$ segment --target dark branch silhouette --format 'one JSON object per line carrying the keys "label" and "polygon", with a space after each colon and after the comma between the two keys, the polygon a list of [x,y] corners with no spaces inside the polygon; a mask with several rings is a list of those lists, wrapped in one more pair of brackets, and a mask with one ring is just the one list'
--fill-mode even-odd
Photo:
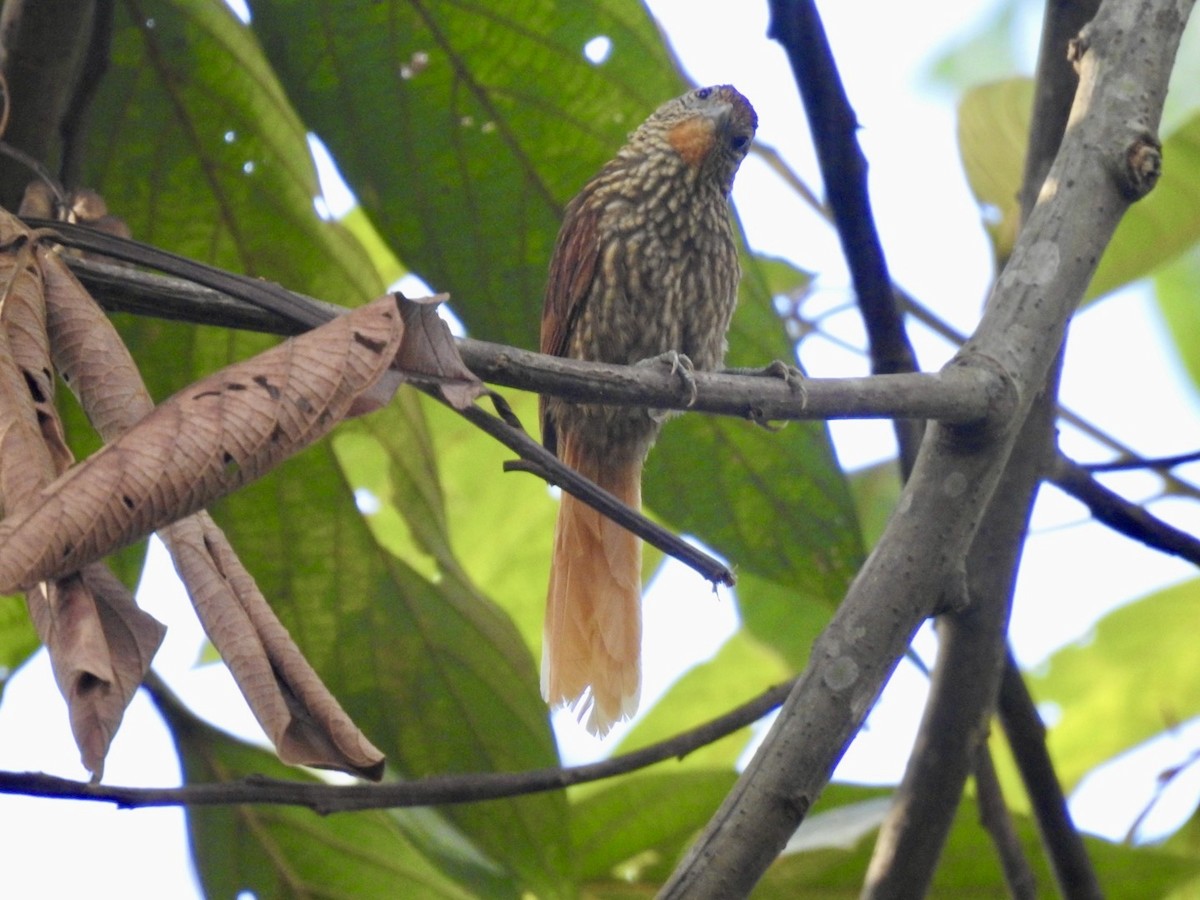
{"label": "dark branch silhouette", "polygon": [[[202,806],[244,804],[279,804],[304,806],[322,814],[356,810],[444,805],[475,802],[559,789],[621,775],[687,755],[757,721],[780,704],[792,686],[790,682],[774,687],[720,716],[663,741],[605,760],[585,765],[518,772],[434,776],[406,781],[378,784],[333,785],[291,781],[253,776],[230,782],[158,788],[136,788],[87,783],[36,773],[0,772],[0,793],[115,803],[122,808],[161,806]],[[161,685],[150,687],[156,702],[177,703]]]}

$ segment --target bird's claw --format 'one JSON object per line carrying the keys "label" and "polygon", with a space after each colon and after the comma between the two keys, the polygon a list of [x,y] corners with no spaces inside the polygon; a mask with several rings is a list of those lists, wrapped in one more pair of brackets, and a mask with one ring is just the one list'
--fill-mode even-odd
{"label": "bird's claw", "polygon": [[805,388],[803,382],[805,377],[803,373],[797,366],[787,363],[777,358],[760,370],[759,374],[765,377],[775,377],[783,379],[793,393],[805,393]]}
{"label": "bird's claw", "polygon": [[695,367],[689,357],[684,354],[671,350],[654,357],[640,361],[637,365],[665,365],[670,367],[669,375],[678,375],[683,386],[687,399],[686,406],[690,407],[694,405],[698,396],[698,389],[694,375]]}
{"label": "bird's claw", "polygon": [[[724,373],[760,377],[781,378],[787,385],[791,393],[798,395],[801,403],[801,408],[805,408],[807,401],[807,392],[804,385],[805,375],[797,366],[787,363],[782,360],[777,359],[762,367],[738,368],[726,369]],[[760,411],[756,416],[753,412],[749,417],[762,427],[772,431],[778,431],[782,429],[783,425],[775,426],[763,418]]]}
{"label": "bird's claw", "polygon": [[798,393],[803,397],[806,393],[804,385],[805,375],[799,368],[780,359],[777,359],[762,367],[734,368],[724,370],[726,374],[733,374],[750,376],[779,378],[783,379],[793,393]]}

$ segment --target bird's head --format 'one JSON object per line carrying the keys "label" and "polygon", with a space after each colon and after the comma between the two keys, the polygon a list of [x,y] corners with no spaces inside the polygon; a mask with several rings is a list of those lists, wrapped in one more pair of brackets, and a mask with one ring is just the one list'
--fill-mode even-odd
{"label": "bird's head", "polygon": [[749,101],[730,84],[695,89],[660,106],[633,135],[632,144],[650,142],[676,155],[683,165],[703,179],[713,178],[728,193],[737,170],[749,149],[757,127],[757,116]]}

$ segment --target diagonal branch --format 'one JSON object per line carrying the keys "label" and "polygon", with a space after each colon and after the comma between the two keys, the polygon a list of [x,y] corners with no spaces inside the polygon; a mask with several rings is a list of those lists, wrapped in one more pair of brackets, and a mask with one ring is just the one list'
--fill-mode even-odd
{"label": "diagonal branch", "polygon": [[1170,525],[1152,514],[1141,505],[1127,500],[1097,481],[1088,469],[1058,453],[1052,461],[1050,476],[1053,483],[1063,491],[1086,505],[1094,518],[1118,532],[1164,553],[1177,556],[1200,566],[1200,541],[1194,536]]}
{"label": "diagonal branch", "polygon": [[[815,3],[810,0],[772,0],[770,34],[785,48],[800,91],[824,181],[828,202],[852,279],[868,340],[873,373],[886,374],[917,371],[916,359],[896,303],[884,253],[874,223],[867,185],[867,162],[857,140],[858,123],[840,79]],[[923,425],[919,420],[897,419],[894,423],[904,471],[914,457]]]}
{"label": "diagonal branch", "polygon": [[[968,774],[989,754],[986,738],[1003,670],[1009,660],[1005,639],[1020,558],[1048,450],[1052,444],[1061,357],[1052,367],[1026,418],[967,559],[969,606],[938,616],[939,649],[930,692],[913,753],[876,846],[863,896],[877,898],[904,896],[930,883]],[[1023,218],[1030,215],[1040,188],[1061,145],[1078,79],[1066,57],[1067,42],[1094,16],[1096,3],[1047,4],[1024,186],[1021,190]],[[1072,843],[1047,846],[1053,861],[1065,856],[1079,859],[1078,870],[1088,872],[1091,866],[1078,836]],[[1012,886],[1031,884],[1033,876],[1026,860],[1011,856],[1005,868]],[[986,765],[983,778],[976,778],[982,796],[1001,808],[993,816],[1007,815],[998,792],[987,793]],[[1055,832],[1074,833],[1070,822]],[[1020,680],[1015,669],[1007,677]]]}
{"label": "diagonal branch", "polygon": [[[137,788],[85,783],[38,773],[0,772],[0,793],[115,803],[122,808],[248,804],[279,804],[305,806],[323,814],[356,810],[444,805],[482,801],[559,789],[633,772],[672,759],[679,759],[753,723],[780,705],[793,685],[789,682],[772,688],[720,716],[663,741],[602,761],[583,765],[523,772],[444,775],[383,784],[334,785],[253,777],[216,784],[201,784],[170,788]],[[161,683],[153,687],[156,703],[177,703]],[[181,707],[181,714],[192,715]]]}
{"label": "diagonal branch", "polygon": [[1070,127],[1048,179],[1055,185],[1035,208],[986,307],[978,329],[950,365],[991,369],[1012,385],[1011,413],[973,429],[931,424],[896,511],[827,628],[815,642],[809,663],[752,762],[664,888],[663,897],[745,896],[782,849],[821,791],[921,622],[940,607],[965,596],[963,563],[1010,453],[1016,431],[1057,356],[1070,319],[1128,203],[1150,188],[1129,165],[1130,157],[1152,148],[1173,60],[1191,3],[1178,0],[1111,0],[1103,5],[1080,52],[1080,88]]}

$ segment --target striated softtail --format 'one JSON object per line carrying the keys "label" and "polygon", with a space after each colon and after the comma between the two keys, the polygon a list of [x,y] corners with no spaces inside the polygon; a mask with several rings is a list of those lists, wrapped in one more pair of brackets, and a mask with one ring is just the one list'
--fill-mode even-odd
{"label": "striated softtail", "polygon": [[[574,497],[563,493],[556,525],[545,620],[541,682],[543,698],[552,706],[569,705],[591,733],[603,737],[618,720],[630,717],[637,709],[640,690],[641,608],[641,540]],[[566,433],[560,437],[560,456],[566,463],[635,509],[640,509],[641,460],[598,460],[581,447]]]}

